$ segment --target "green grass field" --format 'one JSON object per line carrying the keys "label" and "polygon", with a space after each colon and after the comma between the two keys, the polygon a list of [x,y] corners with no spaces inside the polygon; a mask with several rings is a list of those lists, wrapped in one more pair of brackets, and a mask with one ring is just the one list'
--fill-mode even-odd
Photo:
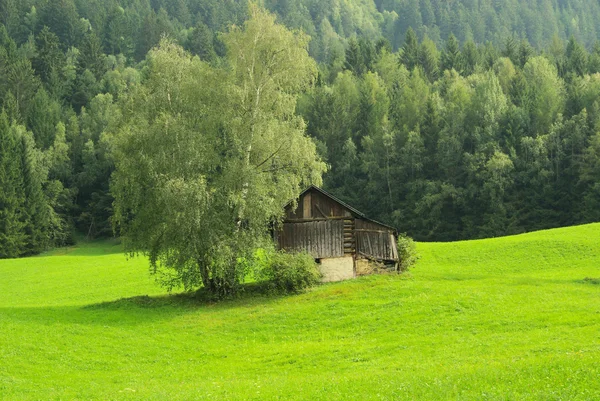
{"label": "green grass field", "polygon": [[187,297],[166,295],[149,276],[145,259],[126,260],[115,243],[90,243],[28,259],[0,261],[0,400],[197,400],[206,399],[405,400],[599,400],[600,392],[600,223],[497,239],[443,244],[418,244],[422,259],[410,273],[399,276],[375,276],[322,286],[302,295],[278,298],[254,297],[212,305],[195,303]]}

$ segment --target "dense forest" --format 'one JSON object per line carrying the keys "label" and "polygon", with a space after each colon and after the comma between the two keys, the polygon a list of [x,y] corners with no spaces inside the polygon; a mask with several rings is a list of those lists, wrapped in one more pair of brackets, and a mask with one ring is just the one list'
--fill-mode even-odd
{"label": "dense forest", "polygon": [[[265,0],[262,4],[289,28],[310,34],[309,53],[318,63],[318,78],[297,96],[296,114],[302,116],[322,158],[329,166],[323,177],[325,188],[373,217],[389,223],[420,240],[449,240],[494,236],[600,220],[600,26],[600,3],[581,0],[351,0]],[[231,67],[223,34],[248,19],[248,2],[239,0],[0,0],[0,257],[15,257],[37,253],[50,246],[71,243],[75,232],[91,237],[112,236],[113,199],[109,181],[114,168],[112,135],[130,118],[131,95],[150,82],[149,52],[166,37],[216,70],[227,71]]]}

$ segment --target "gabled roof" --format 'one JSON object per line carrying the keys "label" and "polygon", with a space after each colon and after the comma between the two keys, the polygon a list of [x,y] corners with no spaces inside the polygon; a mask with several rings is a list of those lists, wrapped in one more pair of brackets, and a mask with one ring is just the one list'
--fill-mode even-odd
{"label": "gabled roof", "polygon": [[[355,217],[359,217],[367,221],[383,226],[392,230],[397,233],[397,229],[394,227],[380,222],[375,220],[368,217],[363,213],[328,192],[323,189],[318,187],[314,185],[311,185],[302,192],[299,196],[299,198],[311,190],[315,190],[328,197],[342,206],[349,210]],[[285,207],[287,208],[289,206],[294,202],[290,201]]]}

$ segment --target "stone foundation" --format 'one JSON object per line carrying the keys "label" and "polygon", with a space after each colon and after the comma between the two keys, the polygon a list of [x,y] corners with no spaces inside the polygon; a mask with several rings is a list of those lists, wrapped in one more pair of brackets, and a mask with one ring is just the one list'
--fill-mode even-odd
{"label": "stone foundation", "polygon": [[333,282],[346,280],[354,278],[354,257],[348,257],[321,259],[319,269],[323,275],[322,282]]}

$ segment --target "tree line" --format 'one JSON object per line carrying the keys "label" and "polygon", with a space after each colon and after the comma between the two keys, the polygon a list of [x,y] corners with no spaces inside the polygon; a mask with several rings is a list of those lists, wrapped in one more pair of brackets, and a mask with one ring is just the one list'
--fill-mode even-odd
{"label": "tree line", "polygon": [[566,44],[557,40],[547,49],[537,53],[526,40],[517,42],[510,38],[500,47],[468,41],[461,46],[452,34],[441,50],[427,37],[421,41],[410,28],[401,50],[393,53],[385,43],[363,40],[351,41],[346,52],[345,65],[338,70],[322,69],[321,84],[303,96],[299,110],[308,122],[308,133],[316,139],[322,155],[332,168],[324,177],[326,188],[376,218],[391,223],[421,240],[452,240],[513,234],[529,230],[598,221],[599,184],[598,155],[600,139],[600,46],[590,53],[572,37]]}
{"label": "tree line", "polygon": [[[298,94],[297,114],[302,116],[323,160],[330,164],[323,181],[327,189],[379,219],[389,222],[419,239],[444,240],[505,234],[546,227],[598,220],[599,168],[598,112],[600,49],[593,21],[599,6],[592,2],[546,2],[540,14],[532,2],[406,1],[332,1],[290,0],[264,3],[287,27],[300,29],[312,36],[307,49],[319,66],[312,87]],[[232,69],[224,34],[233,25],[241,26],[250,14],[246,1],[186,0],[24,0],[0,0],[0,258],[34,254],[50,246],[73,242],[74,231],[92,237],[113,235],[114,200],[109,181],[115,168],[114,136],[130,118],[131,101],[150,80],[151,62],[148,54],[165,36],[220,72]]]}

